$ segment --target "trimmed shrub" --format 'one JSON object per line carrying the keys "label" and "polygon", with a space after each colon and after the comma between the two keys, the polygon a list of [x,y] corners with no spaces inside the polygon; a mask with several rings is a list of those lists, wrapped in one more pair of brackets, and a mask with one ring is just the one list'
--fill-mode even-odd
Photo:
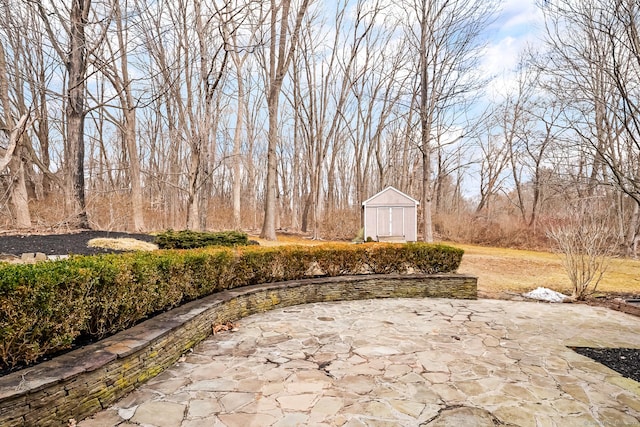
{"label": "trimmed shrub", "polygon": [[87,327],[87,334],[100,338],[123,330],[156,313],[170,309],[183,303],[228,288],[229,271],[235,258],[231,250],[221,249],[213,252],[194,251],[166,251],[155,253],[147,253],[99,256],[95,257],[78,257],[76,261],[91,264],[94,269],[99,287],[94,288],[90,296],[92,301],[90,321]]}
{"label": "trimmed shrub", "polygon": [[0,264],[0,369],[28,365],[47,355],[70,348],[78,337],[98,339],[128,328],[153,315],[192,300],[226,289],[270,282],[300,279],[319,270],[327,276],[374,273],[403,273],[411,271],[429,273],[453,272],[458,268],[463,251],[455,248],[418,243],[412,244],[375,244],[358,245],[344,244],[330,244],[318,246],[302,246],[214,248],[187,250],[172,250],[91,256],[74,256],[65,260],[20,265]]}
{"label": "trimmed shrub", "polygon": [[311,248],[298,246],[281,246],[279,247],[258,248],[252,247],[238,248],[236,252],[237,258],[233,270],[234,279],[229,287],[234,287],[304,278],[312,262]]}
{"label": "trimmed shrub", "polygon": [[406,262],[410,262],[406,258],[406,252],[404,249],[407,245],[398,245],[379,243],[375,243],[366,245],[365,258],[366,263],[374,274],[381,274],[398,273],[406,270],[407,268]]}
{"label": "trimmed shrub", "polygon": [[83,332],[83,328],[89,318],[91,301],[86,298],[94,281],[93,272],[72,263],[60,262],[52,263],[46,262],[30,265],[12,265],[0,269],[0,367],[4,367],[32,363],[44,355],[69,348],[75,339]]}
{"label": "trimmed shrub", "polygon": [[354,275],[368,273],[366,254],[366,248],[362,245],[322,245],[314,249],[313,257],[318,267],[325,275],[333,277],[343,275]]}
{"label": "trimmed shrub", "polygon": [[433,245],[414,243],[409,243],[404,248],[408,263],[418,271],[427,274],[445,273],[455,271],[459,268],[464,251],[461,249],[444,245]]}
{"label": "trimmed shrub", "polygon": [[188,249],[201,248],[209,246],[226,246],[230,247],[239,246],[245,246],[250,244],[247,234],[236,231],[227,231],[211,233],[187,230],[177,231],[169,230],[157,235],[153,242],[161,249]]}

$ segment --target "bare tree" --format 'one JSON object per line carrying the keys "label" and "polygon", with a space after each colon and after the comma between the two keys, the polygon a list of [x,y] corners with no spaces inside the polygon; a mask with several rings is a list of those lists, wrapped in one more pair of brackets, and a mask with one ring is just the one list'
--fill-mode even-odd
{"label": "bare tree", "polygon": [[[235,48],[232,52],[232,60],[234,64],[236,72],[237,96],[237,102],[235,128],[234,132],[232,160],[233,164],[233,186],[232,190],[233,216],[233,226],[236,230],[241,228],[241,198],[242,182],[241,169],[242,163],[241,150],[243,130],[245,121],[246,100],[245,96],[244,77],[242,74],[243,66],[247,58],[247,54],[243,55]],[[233,42],[236,46],[238,45],[237,38],[234,33]]]}
{"label": "bare tree", "polygon": [[507,177],[506,172],[509,162],[509,148],[507,143],[499,132],[493,132],[490,127],[486,132],[478,137],[478,147],[481,153],[479,177],[479,184],[480,198],[475,211],[476,214],[484,213],[489,219],[491,215],[491,199],[504,189],[503,184]]}
{"label": "bare tree", "polygon": [[544,171],[550,159],[548,152],[557,145],[564,129],[559,125],[564,113],[563,107],[541,83],[541,69],[534,61],[538,58],[532,53],[527,53],[527,57],[522,57],[516,69],[516,86],[505,95],[493,113],[497,135],[505,141],[505,148],[508,152],[508,161],[514,190],[505,193],[520,214],[522,223],[535,230],[540,210],[546,194],[543,189],[550,187],[545,181]]}
{"label": "bare tree", "polygon": [[293,11],[295,15],[292,28],[290,26],[292,0],[271,0],[270,5],[269,39],[269,58],[265,68],[266,76],[266,87],[265,87],[269,121],[268,132],[267,173],[265,188],[265,212],[262,230],[260,236],[268,240],[276,240],[276,204],[278,125],[278,112],[279,102],[282,85],[297,46],[303,20],[311,0],[303,0],[297,9]]}
{"label": "bare tree", "polygon": [[[115,25],[115,47],[108,36],[105,40],[107,54],[105,58],[96,58],[95,61],[103,73],[115,89],[122,113],[122,120],[114,120],[121,132],[128,159],[129,181],[131,191],[133,231],[144,231],[146,227],[144,221],[144,208],[141,173],[141,168],[138,154],[137,135],[137,124],[136,109],[137,101],[134,97],[134,83],[129,71],[130,50],[131,36],[125,14],[129,12],[127,0],[113,0],[113,9],[112,20]],[[110,110],[106,110],[107,115]]]}
{"label": "bare tree", "polygon": [[[353,89],[358,79],[353,77],[371,70],[371,64],[375,61],[365,60],[358,70],[358,60],[361,55],[371,56],[378,55],[384,59],[385,40],[379,35],[372,35],[378,22],[382,8],[378,2],[374,3],[358,1],[355,6],[354,15],[351,21],[347,18],[347,3],[339,4],[336,12],[335,23],[339,28],[349,28],[349,33],[345,35],[335,31],[327,47],[321,42],[324,36],[317,33],[318,25],[311,16],[302,29],[299,52],[299,64],[294,65],[302,70],[296,75],[293,83],[296,87],[294,102],[303,149],[303,156],[308,174],[312,222],[312,237],[316,239],[320,238],[321,192],[326,175],[325,170],[329,152],[334,153],[340,131],[344,124],[347,103],[351,98]],[[381,121],[384,125],[390,108],[381,107]],[[384,83],[392,88],[394,84],[393,75],[386,80],[380,79],[382,89]],[[331,53],[328,58],[320,55],[318,50],[328,48]],[[380,99],[375,91],[370,98],[372,103]],[[377,114],[369,114],[372,124]],[[388,93],[383,99],[387,100],[392,96]],[[395,72],[399,67],[390,66]],[[332,187],[328,192],[336,191]],[[379,64],[386,64],[382,59]],[[380,53],[374,53],[377,48]]]}
{"label": "bare tree", "polygon": [[529,177],[525,169],[526,155],[530,135],[534,130],[537,123],[532,116],[533,112],[531,111],[534,101],[534,92],[540,88],[537,84],[537,76],[534,68],[528,67],[526,62],[521,59],[517,69],[517,87],[505,96],[505,98],[496,110],[498,125],[508,148],[510,168],[515,189],[515,200],[514,204],[519,210],[523,223],[527,222],[528,217],[524,186]]}
{"label": "bare tree", "polygon": [[[563,0],[554,2],[544,2],[541,6],[547,18],[547,43],[549,51],[545,73],[552,76],[549,86],[555,96],[564,106],[565,124],[577,137],[579,149],[590,156],[587,172],[588,194],[603,193],[613,188],[633,201],[636,205],[640,204],[640,171],[637,166],[640,159],[640,129],[639,110],[637,100],[640,95],[638,76],[640,72],[640,44],[638,40],[638,17],[640,6],[636,1],[620,0],[597,1],[589,0],[578,2]],[[635,213],[629,216],[630,222],[622,225],[627,247],[631,248],[638,237],[638,219]],[[638,213],[638,208],[634,206],[633,211]]]}
{"label": "bare tree", "polygon": [[[24,194],[30,199],[53,201],[49,197],[53,192],[64,188],[63,177],[53,172],[61,170],[61,165],[51,162],[52,156],[63,157],[52,142],[52,134],[64,133],[64,129],[56,120],[58,110],[50,107],[60,100],[59,88],[51,88],[52,82],[63,78],[59,72],[62,65],[47,41],[46,31],[42,30],[42,25],[38,10],[30,3],[9,1],[3,4],[0,14],[0,32],[7,44],[2,47],[6,62],[6,69],[3,76],[5,87],[5,100],[10,100],[11,107],[4,112],[13,111],[18,117],[30,110],[33,120],[33,128],[23,134],[20,143],[20,155],[26,188]],[[28,208],[25,198],[22,210]],[[64,197],[57,198],[64,203]],[[59,212],[64,213],[64,206]],[[11,192],[17,187],[13,185]]]}
{"label": "bare tree", "polygon": [[[236,6],[227,9],[227,16],[223,18],[223,37],[229,46],[230,54],[235,70],[235,79],[237,103],[233,140],[233,150],[231,155],[232,167],[232,193],[233,227],[237,229],[241,229],[242,163],[243,165],[242,147],[243,131],[245,131],[248,112],[246,92],[244,81],[246,77],[243,75],[245,64],[251,57],[258,43],[256,35],[260,26],[260,22],[263,18],[260,13],[256,13],[252,5],[248,4],[243,8]],[[249,132],[244,132],[245,137]]]}
{"label": "bare tree", "polygon": [[61,45],[50,16],[62,17],[61,10],[53,4],[49,5],[50,10],[45,7],[42,0],[37,0],[36,4],[50,41],[65,66],[67,74],[67,85],[65,97],[65,117],[66,121],[65,148],[65,155],[66,169],[65,182],[68,222],[72,227],[90,229],[85,200],[84,159],[85,149],[85,119],[87,114],[86,97],[87,57],[90,50],[96,50],[105,34],[98,35],[98,39],[91,47],[88,42],[86,31],[91,10],[91,0],[72,0],[68,13],[68,20],[66,17],[59,22],[60,27],[66,29],[68,40],[67,46]]}
{"label": "bare tree", "polygon": [[[494,18],[498,2],[490,1],[460,0],[416,0],[406,3],[409,24],[407,34],[414,43],[418,53],[416,68],[419,81],[419,95],[416,100],[420,124],[420,141],[418,145],[422,156],[422,237],[424,241],[433,242],[431,209],[433,193],[432,188],[432,152],[434,148],[434,141],[459,118],[460,113],[471,96],[480,88],[482,79],[476,72],[483,44],[481,36],[486,27]],[[417,23],[415,28],[410,24]]]}
{"label": "bare tree", "polygon": [[10,174],[10,183],[11,199],[14,209],[15,223],[18,228],[27,228],[31,226],[31,218],[28,203],[28,197],[25,179],[25,170],[24,159],[25,155],[24,142],[27,138],[25,134],[34,120],[31,116],[31,111],[27,111],[16,121],[13,116],[9,93],[8,73],[4,48],[0,39],[0,104],[4,114],[0,118],[0,128],[5,134],[6,146],[0,148],[4,153],[0,161],[0,173],[8,167]]}
{"label": "bare tree", "polygon": [[578,300],[582,300],[595,291],[606,270],[617,245],[613,228],[611,224],[611,217],[605,213],[608,209],[598,205],[597,201],[591,199],[570,201],[571,205],[568,215],[560,220],[560,225],[549,228],[548,235],[555,242],[557,250],[562,254],[564,266],[572,285],[572,297]]}
{"label": "bare tree", "polygon": [[145,30],[145,44],[152,61],[149,68],[156,86],[150,89],[156,93],[157,111],[166,125],[162,126],[163,138],[167,138],[168,157],[164,171],[158,171],[153,177],[168,187],[168,198],[173,221],[179,221],[179,207],[184,205],[186,228],[199,229],[206,227],[207,209],[213,185],[212,177],[223,161],[218,156],[218,130],[221,122],[220,117],[228,101],[222,92],[227,76],[235,20],[244,7],[227,2],[221,5],[215,3],[177,1],[164,3],[161,7],[144,8],[145,4],[137,5],[144,17],[141,22]]}

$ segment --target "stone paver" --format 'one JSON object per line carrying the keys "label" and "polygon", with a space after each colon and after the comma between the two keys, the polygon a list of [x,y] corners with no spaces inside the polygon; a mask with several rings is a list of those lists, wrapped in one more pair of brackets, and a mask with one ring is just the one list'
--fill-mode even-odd
{"label": "stone paver", "polygon": [[575,304],[552,304],[493,300],[395,299],[313,304],[286,308],[239,320],[236,332],[220,333],[204,341],[175,365],[105,411],[79,423],[79,427],[111,425],[178,426],[417,426],[500,425],[515,426],[640,426],[640,385],[569,349],[572,345],[640,347],[640,318],[605,309]]}

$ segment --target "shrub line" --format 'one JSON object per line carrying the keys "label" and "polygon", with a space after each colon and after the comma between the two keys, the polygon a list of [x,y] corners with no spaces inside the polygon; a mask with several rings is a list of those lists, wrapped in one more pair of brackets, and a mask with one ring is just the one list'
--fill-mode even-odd
{"label": "shrub line", "polygon": [[422,273],[431,274],[457,271],[463,251],[449,246],[416,243],[412,244],[337,244],[308,247],[303,246],[214,248],[71,257],[65,260],[50,261],[29,265],[7,265],[0,267],[0,369],[30,365],[43,357],[72,347],[78,339],[97,340],[126,329],[150,317],[188,302],[223,290],[264,283],[287,281],[318,275],[331,277],[357,274]]}

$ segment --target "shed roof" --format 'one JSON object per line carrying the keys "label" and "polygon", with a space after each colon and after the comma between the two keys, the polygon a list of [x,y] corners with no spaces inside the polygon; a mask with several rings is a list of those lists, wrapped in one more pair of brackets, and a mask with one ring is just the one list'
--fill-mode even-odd
{"label": "shed roof", "polygon": [[363,206],[371,205],[380,206],[417,206],[419,202],[406,194],[391,186],[389,186],[363,202]]}

